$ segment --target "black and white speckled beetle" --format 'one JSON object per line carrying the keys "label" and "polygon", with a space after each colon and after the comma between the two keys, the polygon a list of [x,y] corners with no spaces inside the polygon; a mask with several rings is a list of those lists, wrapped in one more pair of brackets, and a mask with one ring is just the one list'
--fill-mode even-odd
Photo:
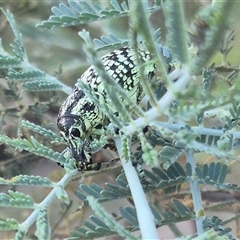
{"label": "black and white speckled beetle", "polygon": [[[92,66],[86,70],[75,85],[72,92],[63,103],[59,111],[57,122],[58,127],[64,139],[68,142],[70,151],[72,152],[72,156],[76,159],[78,168],[81,170],[89,170],[92,168],[88,165],[92,164],[91,156],[91,152],[87,150],[90,142],[104,134],[109,123],[109,119],[104,115],[100,108],[93,103],[91,101],[78,86],[79,81],[89,84],[90,88],[99,96],[99,102],[104,100],[104,104],[111,104],[111,110],[113,107],[111,102],[107,100],[107,96],[101,78],[96,73],[93,66]],[[136,62],[137,62],[135,53],[130,47],[125,47],[118,50],[116,50],[106,55],[101,59],[104,67],[110,76],[126,91],[133,101],[137,103],[143,99],[144,92],[140,83],[140,76]],[[155,65],[151,59],[151,54],[147,51],[139,50],[139,58],[146,63],[144,66],[144,73],[150,81],[155,72]],[[128,103],[125,103],[126,107],[128,107]],[[117,108],[114,113],[118,112]]]}

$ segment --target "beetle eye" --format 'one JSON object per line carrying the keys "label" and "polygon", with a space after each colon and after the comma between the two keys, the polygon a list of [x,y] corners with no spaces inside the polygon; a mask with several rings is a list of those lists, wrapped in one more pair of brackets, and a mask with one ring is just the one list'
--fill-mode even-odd
{"label": "beetle eye", "polygon": [[79,129],[75,128],[71,129],[71,134],[72,136],[80,138],[80,133]]}

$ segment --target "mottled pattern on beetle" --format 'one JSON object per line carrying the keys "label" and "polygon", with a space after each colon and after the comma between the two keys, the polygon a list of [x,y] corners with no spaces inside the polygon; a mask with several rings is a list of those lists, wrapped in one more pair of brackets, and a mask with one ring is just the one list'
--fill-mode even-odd
{"label": "mottled pattern on beetle", "polygon": [[[136,97],[133,99],[137,101],[142,100],[137,98],[139,93],[138,91],[139,87],[139,74],[138,69],[136,66],[136,57],[134,52],[132,49],[125,47],[114,51],[110,53],[102,58],[102,63],[110,76],[119,83],[121,87],[125,89],[128,93],[130,97]],[[81,77],[78,81],[82,81],[90,84],[91,88],[102,95],[106,95],[101,79],[95,72],[94,67],[90,67]],[[140,56],[144,62],[150,61],[151,57],[150,53],[145,51],[139,51]],[[153,65],[151,71],[154,71],[154,67]]]}
{"label": "mottled pattern on beetle", "polygon": [[[138,102],[143,98],[144,93],[140,84],[139,83],[140,80],[138,68],[136,66],[136,59],[134,51],[128,48],[121,48],[123,49],[116,50],[102,58],[102,62],[104,66],[109,75],[124,89],[125,89],[134,102]],[[105,89],[100,77],[96,76],[93,66],[88,71],[87,70],[79,80],[90,84],[90,86],[94,91],[98,93],[99,98],[100,101],[104,101],[114,113],[117,113],[117,109],[115,110],[112,108],[114,107],[111,102],[106,95]],[[141,57],[144,62],[151,59],[151,55],[145,51],[139,51]],[[154,71],[154,67],[153,65],[151,71]],[[121,99],[123,102],[124,104],[124,99]]]}
{"label": "mottled pattern on beetle", "polygon": [[[104,125],[105,117],[99,108],[94,104],[91,101],[78,86],[77,82],[72,93],[65,101],[60,109],[59,117],[69,114],[78,115],[80,119],[71,119],[66,118],[61,119],[61,125],[65,125],[65,129],[59,129],[65,132],[71,127],[80,127],[84,136],[80,135],[87,138],[89,134],[93,135],[98,133],[100,125]],[[139,83],[140,79],[138,69],[136,66],[136,59],[134,51],[131,49],[127,47],[114,51],[108,54],[101,59],[104,66],[109,75],[119,83],[121,87],[125,89],[134,102],[138,102],[143,98],[144,93],[140,84]],[[112,103],[108,101],[104,87],[100,77],[96,73],[93,66],[84,73],[78,81],[81,81],[89,84],[89,85],[99,97],[99,101],[103,101],[111,107],[112,111]],[[143,62],[147,62],[152,59],[149,52],[139,50],[140,57]],[[155,70],[154,64],[153,63],[146,67],[146,75],[152,75]],[[114,111],[116,114],[117,110]]]}

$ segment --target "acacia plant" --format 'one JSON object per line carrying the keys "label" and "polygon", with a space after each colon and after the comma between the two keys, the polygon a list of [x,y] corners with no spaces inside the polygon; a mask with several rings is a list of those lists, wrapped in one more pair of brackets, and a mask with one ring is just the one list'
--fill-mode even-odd
{"label": "acacia plant", "polygon": [[[115,235],[120,236],[125,239],[156,239],[161,238],[160,226],[168,225],[176,238],[191,239],[235,239],[239,237],[238,228],[234,231],[224,225],[230,222],[238,223],[239,213],[224,221],[216,216],[209,217],[208,211],[227,206],[231,207],[237,200],[234,195],[240,188],[237,181],[232,183],[226,182],[226,177],[231,174],[229,167],[236,161],[239,145],[238,119],[240,114],[239,99],[240,83],[238,75],[239,65],[234,66],[228,63],[228,55],[232,47],[234,18],[231,12],[237,3],[233,1],[215,1],[197,11],[191,21],[186,19],[185,8],[183,1],[122,1],[112,0],[107,3],[87,1],[69,0],[51,8],[53,14],[49,19],[38,24],[37,28],[55,29],[60,27],[63,32],[70,28],[125,18],[128,25],[128,32],[125,37],[109,32],[94,40],[89,36],[94,34],[84,29],[79,32],[79,43],[85,51],[89,66],[93,65],[97,73],[101,78],[102,89],[106,90],[106,99],[101,102],[96,100],[97,92],[92,91],[86,83],[80,82],[79,86],[94,104],[99,107],[110,120],[107,133],[91,143],[91,147],[101,151],[108,139],[114,140],[117,155],[122,169],[113,183],[97,184],[82,184],[76,189],[77,205],[81,205],[81,211],[90,206],[95,213],[74,229],[68,239],[93,239]],[[65,172],[62,178],[57,182],[45,177],[27,174],[18,174],[11,179],[1,171],[0,184],[11,188],[5,193],[0,193],[0,208],[30,209],[30,215],[21,221],[16,216],[0,219],[0,231],[16,231],[15,239],[30,238],[29,230],[32,225],[36,226],[35,236],[39,239],[53,239],[55,228],[48,213],[55,199],[65,204],[65,208],[72,202],[66,189],[67,185],[79,175],[84,176],[89,172],[79,172],[76,166],[76,159],[68,152],[59,150],[59,144],[68,147],[67,143],[60,135],[55,123],[50,125],[51,120],[44,117],[49,109],[53,111],[57,120],[56,113],[67,94],[71,94],[72,88],[64,84],[61,75],[52,76],[31,63],[23,43],[24,36],[20,33],[14,18],[9,10],[1,8],[10,25],[15,38],[9,51],[0,46],[0,65],[4,98],[13,100],[15,106],[1,105],[1,131],[0,140],[4,150],[12,154],[13,159],[24,161],[38,157],[44,157],[63,166]],[[142,72],[142,62],[137,62],[141,85],[145,95],[145,104],[136,104],[120,86],[108,74],[101,63],[100,56],[126,46],[132,48],[137,57],[139,45],[143,45],[151,54],[157,74],[154,85],[149,83]],[[36,202],[32,196],[18,190],[18,186],[37,187],[50,190],[46,192],[42,191],[42,201]],[[196,230],[193,235],[184,237],[176,223],[191,220],[196,223]],[[203,187],[210,197],[220,190],[230,196],[227,201],[220,198],[218,202],[211,201],[206,207]],[[164,22],[166,34],[163,38],[161,30],[152,25],[151,17],[158,14],[164,14]],[[112,215],[107,206],[118,199],[126,199],[119,211],[118,215]],[[17,125],[16,134],[6,135],[6,128],[9,116]],[[103,161],[101,170],[110,173],[114,164],[107,168],[109,162]],[[222,57],[222,64],[216,64],[211,62],[219,52]],[[33,105],[24,103],[23,97],[36,99]],[[37,116],[37,122],[29,121],[29,112]],[[44,96],[47,103],[41,103],[39,96]],[[114,114],[112,109],[117,109],[118,115]],[[64,211],[61,221],[67,216]],[[126,109],[126,102],[130,107]]]}

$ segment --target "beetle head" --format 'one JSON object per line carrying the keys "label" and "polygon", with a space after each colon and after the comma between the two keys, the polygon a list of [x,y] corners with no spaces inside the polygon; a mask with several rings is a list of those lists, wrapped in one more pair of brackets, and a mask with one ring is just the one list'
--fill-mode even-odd
{"label": "beetle head", "polygon": [[87,161],[87,158],[84,152],[84,149],[87,144],[85,140],[84,139],[84,133],[83,122],[80,116],[72,114],[65,114],[63,115],[58,117],[57,124],[58,127],[61,135],[69,145],[69,149],[70,148],[72,152],[72,156],[78,161],[85,162]]}

